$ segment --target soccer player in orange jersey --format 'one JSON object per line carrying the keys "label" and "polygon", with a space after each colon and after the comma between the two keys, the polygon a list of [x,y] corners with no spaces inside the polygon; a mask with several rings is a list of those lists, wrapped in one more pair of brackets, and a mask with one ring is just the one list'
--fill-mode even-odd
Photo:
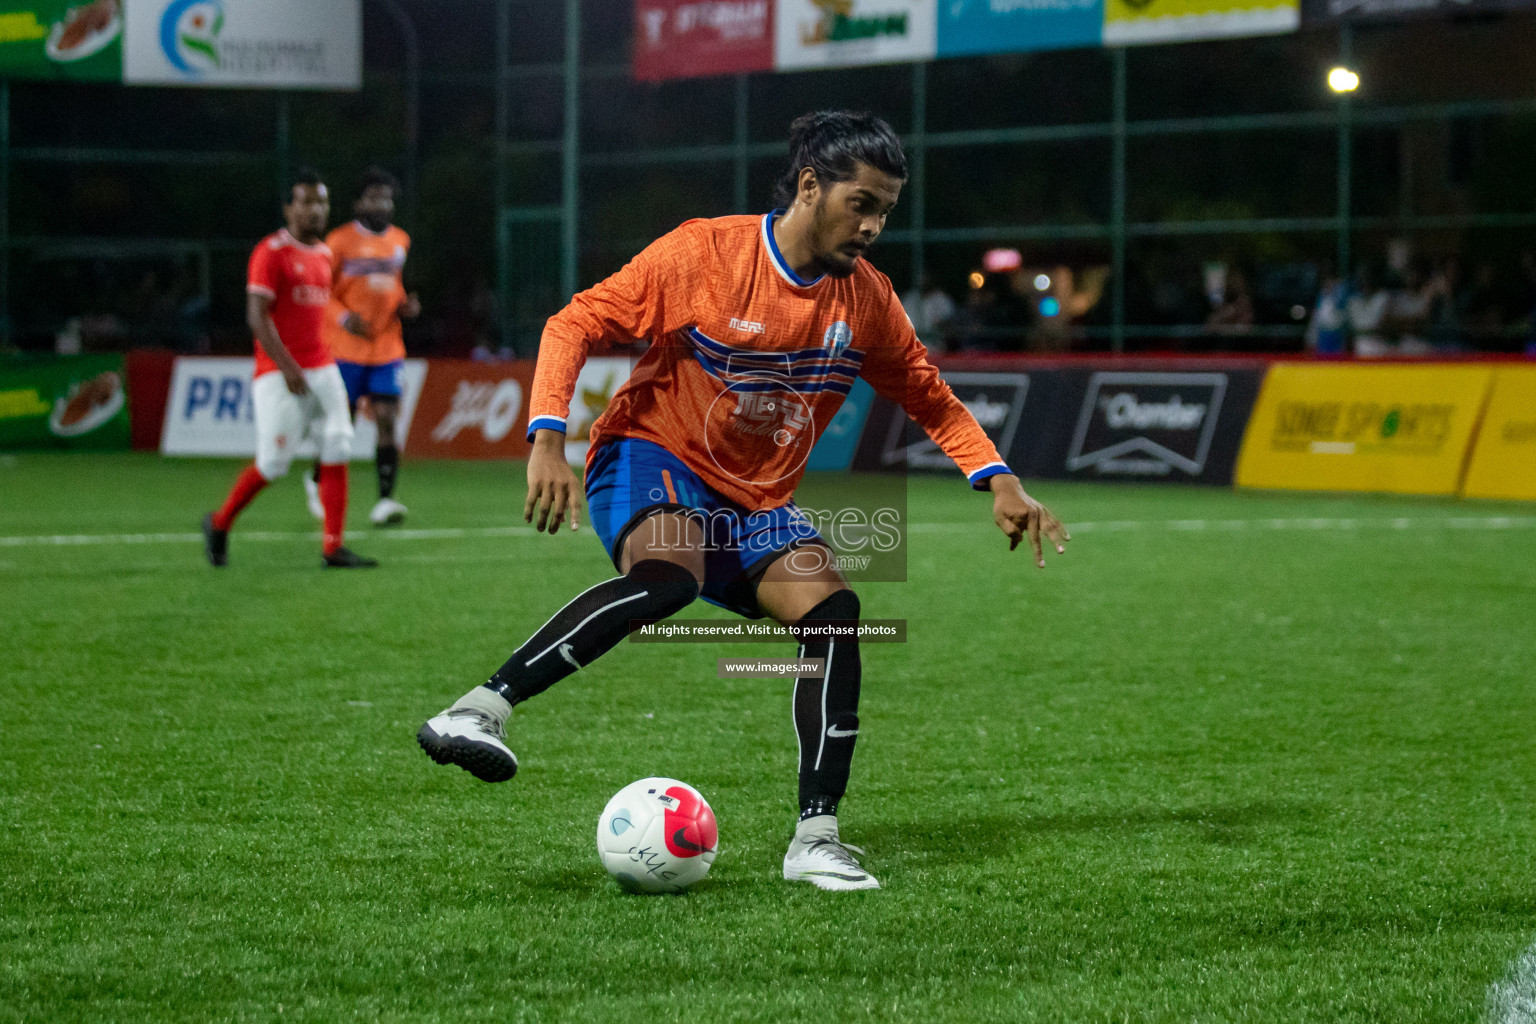
{"label": "soccer player in orange jersey", "polygon": [[[392,222],[399,185],[393,175],[377,166],[365,170],[354,210],[355,220],[332,231],[325,241],[332,253],[333,280],[331,301],[324,320],[325,342],[336,360],[353,410],[366,395],[378,430],[375,464],[379,497],[369,514],[375,527],[403,523],[408,508],[394,498],[399,462],[396,432],[405,351],[401,321],[420,314],[420,300],[405,291],[401,277],[411,244],[410,236]],[[319,517],[317,477],[305,477],[311,511]]]}
{"label": "soccer player in orange jersey", "polygon": [[417,740],[435,761],[460,765],[487,782],[510,779],[518,766],[503,733],[510,709],[604,654],[640,623],[665,619],[700,597],[749,617],[768,616],[799,633],[801,658],[820,660],[822,671],[796,681],[792,712],[799,742],[799,820],[783,863],[783,876],[833,890],[879,888],[840,838],[836,813],[845,791],[859,726],[860,657],[857,635],[847,636],[861,609],[825,543],[792,499],[809,451],[859,376],[907,411],[966,473],[972,487],[993,494],[993,519],[1014,548],[1026,538],[1043,568],[1042,534],[1062,553],[1067,531],[1050,512],[1027,495],[975,420],[932,367],[888,280],[862,258],[881,231],[907,176],[904,154],[890,126],[868,114],[826,111],[800,117],[791,127],[789,167],[776,196],[782,207],[766,215],[689,221],[648,247],[618,273],[578,296],[545,328],[532,391],[526,519],[554,534],[568,515],[575,530],[581,489],[563,455],[565,417],[580,367],[591,349],[610,340],[644,338],[654,342],[592,430],[585,489],[591,520],[621,576],[594,585],[553,615],[493,676],[421,727]]}
{"label": "soccer player in orange jersey", "polygon": [[302,170],[294,176],[283,210],[287,226],[262,240],[254,249],[248,267],[247,322],[254,335],[255,375],[251,388],[256,438],[256,458],[237,480],[223,505],[202,520],[206,556],[213,566],[227,565],[228,534],[237,516],[269,482],[288,473],[296,447],[308,435],[319,445],[319,490],[324,512],[323,566],[339,568],[368,568],[378,563],[357,555],[342,544],[347,502],[347,465],[353,436],[344,383],[321,336],[321,323],[331,291],[331,254],[321,239],[330,212],[327,188],[314,171]]}

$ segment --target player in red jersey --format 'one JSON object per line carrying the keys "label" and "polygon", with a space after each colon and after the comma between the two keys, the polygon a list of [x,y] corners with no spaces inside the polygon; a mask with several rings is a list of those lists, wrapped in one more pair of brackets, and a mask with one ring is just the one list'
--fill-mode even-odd
{"label": "player in red jersey", "polygon": [[238,515],[269,482],[286,474],[297,446],[309,435],[319,444],[320,493],[324,507],[323,566],[338,568],[363,568],[377,566],[376,560],[360,557],[342,544],[347,502],[347,465],[353,435],[344,383],[322,338],[322,322],[331,292],[331,253],[321,240],[330,213],[327,188],[315,172],[304,170],[294,176],[283,209],[287,227],[262,240],[254,249],[248,266],[247,321],[254,335],[255,369],[252,392],[257,456],[237,480],[223,505],[202,520],[206,557],[216,568],[227,564],[228,533]]}
{"label": "player in red jersey", "polygon": [[592,522],[621,576],[595,585],[556,613],[490,679],[421,727],[417,740],[435,761],[460,765],[487,782],[510,779],[518,765],[503,736],[510,709],[604,654],[636,626],[671,616],[699,597],[751,617],[769,616],[798,633],[801,658],[821,661],[821,672],[796,680],[792,711],[799,743],[799,821],[785,857],[782,876],[834,890],[879,888],[840,839],[836,808],[846,789],[857,733],[861,667],[856,627],[861,608],[823,540],[792,499],[809,451],[859,376],[905,409],[965,472],[973,488],[993,493],[993,518],[1014,549],[1025,537],[1043,568],[1042,534],[1062,553],[1067,531],[1051,513],[1027,495],[970,413],[937,375],[886,277],[861,258],[882,229],[906,177],[905,157],[890,126],[868,114],[829,111],[803,116],[791,126],[791,161],[777,194],[783,208],[763,216],[690,221],[654,243],[615,275],[578,296],[545,328],[531,397],[529,483],[525,518],[554,534],[568,514],[575,530],[580,488],[563,455],[564,424],[577,374],[590,349],[614,339],[646,338],[654,342],[591,432],[585,491]]}

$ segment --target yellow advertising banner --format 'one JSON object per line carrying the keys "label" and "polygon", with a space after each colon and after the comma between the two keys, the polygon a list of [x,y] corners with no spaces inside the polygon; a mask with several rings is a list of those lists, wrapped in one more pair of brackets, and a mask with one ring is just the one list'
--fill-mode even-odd
{"label": "yellow advertising banner", "polygon": [[1463,491],[1468,497],[1536,500],[1536,367],[1496,369],[1493,391],[1474,448]]}
{"label": "yellow advertising banner", "polygon": [[1300,23],[1299,0],[1104,0],[1103,44],[1107,46],[1285,33],[1296,31]]}
{"label": "yellow advertising banner", "polygon": [[1246,432],[1236,471],[1236,485],[1244,487],[1456,495],[1471,444],[1495,371],[1487,366],[1316,364],[1281,363],[1270,367]]}

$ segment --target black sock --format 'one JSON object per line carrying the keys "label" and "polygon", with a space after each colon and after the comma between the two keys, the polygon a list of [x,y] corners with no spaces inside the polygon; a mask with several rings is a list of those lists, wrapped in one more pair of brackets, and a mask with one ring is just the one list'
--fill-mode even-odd
{"label": "black sock", "polygon": [[[793,715],[799,743],[799,800],[801,820],[815,815],[836,814],[838,804],[846,790],[859,724],[857,712],[860,692],[861,670],[858,636],[816,636],[812,634],[802,640],[800,658],[827,660],[822,675],[797,678],[793,700]],[[826,599],[797,623],[797,627],[831,626],[856,629],[860,608],[858,597],[850,590],[841,590]]]}
{"label": "black sock", "polygon": [[393,444],[381,444],[376,449],[376,467],[380,499],[392,497],[395,487],[399,456],[398,448]]}
{"label": "black sock", "polygon": [[656,622],[680,611],[697,598],[700,587],[690,571],[677,564],[650,558],[634,564],[627,575],[603,582],[579,595],[551,618],[484,685],[515,705],[535,695],[606,653],[632,631],[631,622]]}

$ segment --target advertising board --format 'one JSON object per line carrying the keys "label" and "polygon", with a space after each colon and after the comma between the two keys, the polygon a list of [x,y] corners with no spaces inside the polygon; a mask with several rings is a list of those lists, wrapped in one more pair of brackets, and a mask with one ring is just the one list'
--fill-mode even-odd
{"label": "advertising board", "polygon": [[0,450],[65,448],[103,450],[128,449],[131,436],[123,357],[116,355],[82,355],[0,361]]}
{"label": "advertising board", "polygon": [[1457,494],[1471,443],[1495,371],[1481,366],[1320,364],[1280,363],[1270,368],[1246,432],[1236,474],[1237,485],[1245,487],[1439,494]]}
{"label": "advertising board", "polygon": [[[246,357],[178,357],[173,371],[161,437],[161,454],[181,456],[254,456],[255,442],[251,389],[254,359]],[[401,406],[397,422],[397,443],[405,445],[427,373],[426,360],[406,359],[401,376],[402,387]],[[352,455],[353,460],[372,460],[377,442],[377,432],[372,420],[365,415],[356,416]],[[307,438],[297,451],[301,459],[315,455],[314,442]]]}
{"label": "advertising board", "polygon": [[1463,494],[1468,497],[1536,500],[1536,367],[1500,368],[1495,371],[1493,389],[1479,429],[1463,487]]}

